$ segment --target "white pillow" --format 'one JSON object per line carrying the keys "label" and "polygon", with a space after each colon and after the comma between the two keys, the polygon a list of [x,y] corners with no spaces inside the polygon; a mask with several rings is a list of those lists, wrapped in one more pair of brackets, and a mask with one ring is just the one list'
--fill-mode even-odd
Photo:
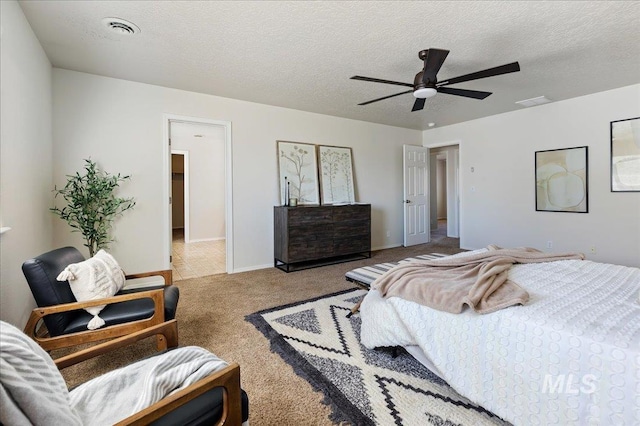
{"label": "white pillow", "polygon": [[[68,281],[71,289],[77,301],[81,302],[114,296],[123,287],[125,280],[125,275],[115,259],[105,251],[101,249],[91,258],[82,262],[68,265],[57,277],[58,281]],[[98,316],[99,312],[107,305],[101,305],[84,309],[95,317],[88,323],[87,328],[92,330],[101,327],[105,324],[104,320]]]}

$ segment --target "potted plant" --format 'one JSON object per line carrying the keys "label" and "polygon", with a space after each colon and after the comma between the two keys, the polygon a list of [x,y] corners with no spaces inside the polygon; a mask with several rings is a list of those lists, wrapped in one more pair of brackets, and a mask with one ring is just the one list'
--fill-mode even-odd
{"label": "potted plant", "polygon": [[81,232],[91,257],[99,250],[106,248],[113,240],[109,235],[114,219],[126,211],[133,208],[135,204],[134,198],[121,198],[115,196],[115,191],[123,181],[130,179],[131,176],[111,175],[98,168],[97,164],[90,159],[85,159],[84,174],[67,175],[68,180],[64,188],[60,189],[54,188],[55,197],[61,195],[68,205],[62,208],[55,206],[49,210],[64,220],[73,228],[73,232]]}

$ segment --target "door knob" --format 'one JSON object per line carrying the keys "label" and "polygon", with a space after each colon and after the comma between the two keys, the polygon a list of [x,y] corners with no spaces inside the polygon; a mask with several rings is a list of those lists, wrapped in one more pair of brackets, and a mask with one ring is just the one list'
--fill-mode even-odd
{"label": "door knob", "polygon": [[407,204],[412,202],[409,200],[404,200],[404,203],[408,203]]}

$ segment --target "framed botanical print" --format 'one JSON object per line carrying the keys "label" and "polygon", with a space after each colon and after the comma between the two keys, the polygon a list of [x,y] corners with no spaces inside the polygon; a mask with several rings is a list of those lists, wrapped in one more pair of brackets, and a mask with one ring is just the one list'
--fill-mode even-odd
{"label": "framed botanical print", "polygon": [[321,193],[322,204],[350,204],[355,202],[355,197],[353,173],[352,154],[351,148],[327,146],[318,146],[319,158],[319,169]]}
{"label": "framed botanical print", "polygon": [[277,141],[278,161],[280,189],[281,205],[289,205],[289,200],[294,199],[300,205],[319,205],[319,195],[317,173],[317,161],[315,145],[303,143],[282,141]]}

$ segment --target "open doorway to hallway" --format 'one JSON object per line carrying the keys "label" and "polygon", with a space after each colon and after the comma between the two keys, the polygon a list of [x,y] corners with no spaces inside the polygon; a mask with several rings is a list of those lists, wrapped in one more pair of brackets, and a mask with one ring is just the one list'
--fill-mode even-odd
{"label": "open doorway to hallway", "polygon": [[430,148],[430,214],[431,240],[436,241],[445,237],[459,238],[459,145],[452,145]]}
{"label": "open doorway to hallway", "polygon": [[187,243],[184,242],[184,228],[179,229],[173,229],[173,235],[172,254],[173,260],[172,264],[173,278],[175,281],[192,278],[222,273],[226,273],[225,257],[226,245],[224,240],[195,242]]}
{"label": "open doorway to hallway", "polygon": [[431,242],[437,242],[442,239],[447,237],[447,222],[446,218],[444,219],[438,219],[437,222],[438,226],[435,228],[431,228]]}
{"label": "open doorway to hallway", "polygon": [[171,121],[170,126],[171,150],[171,218],[170,222],[172,239],[171,250],[172,268],[175,281],[226,272],[225,173],[225,127],[212,124]]}

